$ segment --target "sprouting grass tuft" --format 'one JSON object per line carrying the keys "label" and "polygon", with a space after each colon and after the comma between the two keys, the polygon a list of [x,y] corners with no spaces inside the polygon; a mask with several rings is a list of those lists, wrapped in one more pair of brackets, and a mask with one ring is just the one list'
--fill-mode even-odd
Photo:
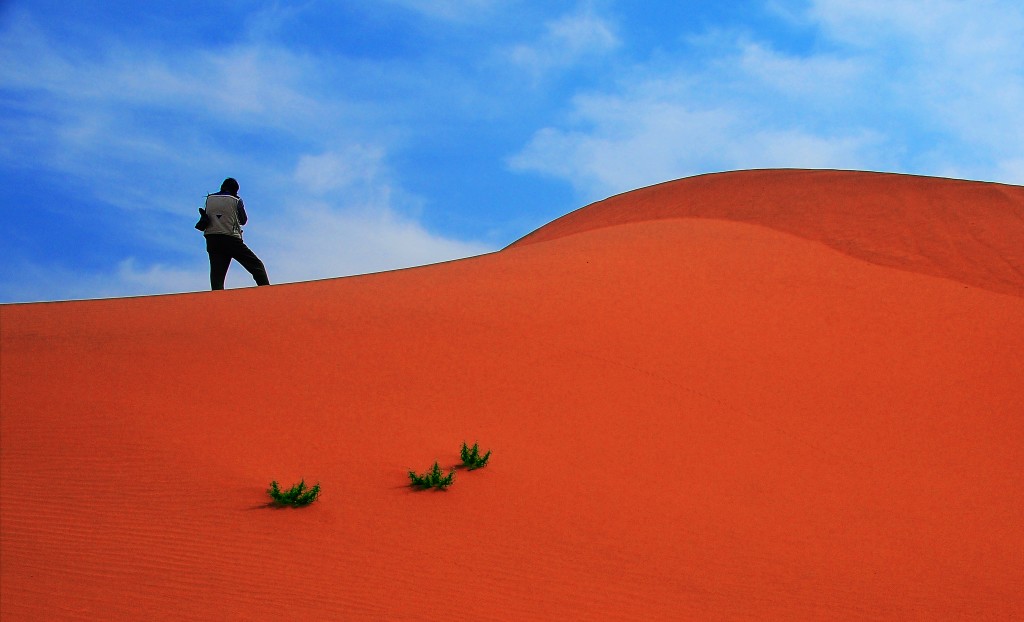
{"label": "sprouting grass tuft", "polygon": [[453,469],[445,476],[442,470],[436,460],[432,468],[422,475],[420,475],[411,470],[408,472],[411,483],[411,485],[423,488],[437,488],[444,490],[453,483],[455,475],[455,470]]}
{"label": "sprouting grass tuft", "polygon": [[479,448],[476,442],[470,449],[464,441],[461,448],[461,457],[463,464],[472,470],[484,467],[487,463],[491,454],[490,449],[482,457],[479,453]]}
{"label": "sprouting grass tuft", "polygon": [[288,491],[282,491],[276,481],[272,481],[267,492],[272,499],[274,504],[282,506],[302,507],[310,504],[318,498],[320,491],[320,484],[318,483],[308,489],[302,479],[300,482],[294,485]]}

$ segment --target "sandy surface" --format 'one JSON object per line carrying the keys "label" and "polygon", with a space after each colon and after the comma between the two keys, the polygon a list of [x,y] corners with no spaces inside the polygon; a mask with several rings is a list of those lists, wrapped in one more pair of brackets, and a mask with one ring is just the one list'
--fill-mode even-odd
{"label": "sandy surface", "polygon": [[[0,306],[0,618],[14,620],[305,619],[373,620],[684,619],[1021,619],[1024,610],[1024,188],[870,173],[755,171],[696,177],[621,195],[565,216],[499,253],[417,269],[311,283],[161,297]],[[489,467],[459,474],[450,490],[417,492],[408,487],[407,470],[456,465],[462,440],[494,451]],[[303,510],[270,508],[264,491],[272,478],[287,485],[301,478],[322,483],[322,499]]]}

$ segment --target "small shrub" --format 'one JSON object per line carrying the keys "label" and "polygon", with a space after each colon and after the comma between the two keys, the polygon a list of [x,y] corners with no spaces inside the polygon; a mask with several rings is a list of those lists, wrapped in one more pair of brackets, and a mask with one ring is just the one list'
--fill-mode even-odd
{"label": "small shrub", "polygon": [[282,506],[288,506],[299,507],[308,505],[315,501],[318,497],[320,492],[320,484],[318,483],[311,488],[307,488],[303,479],[286,491],[281,491],[276,481],[271,482],[270,487],[267,491],[275,504]]}
{"label": "small shrub", "polygon": [[418,475],[415,471],[409,470],[409,477],[411,481],[411,485],[423,488],[434,488],[445,489],[453,483],[455,474],[454,468],[445,476],[436,460],[433,467],[428,471],[422,475]]}
{"label": "small shrub", "polygon": [[491,454],[490,450],[482,456],[480,456],[477,442],[470,449],[464,441],[461,450],[461,457],[463,464],[472,470],[484,467],[487,463]]}

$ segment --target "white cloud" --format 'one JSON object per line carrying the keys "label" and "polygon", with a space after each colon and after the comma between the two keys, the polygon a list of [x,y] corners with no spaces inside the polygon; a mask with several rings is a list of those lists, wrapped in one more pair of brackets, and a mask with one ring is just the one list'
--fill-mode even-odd
{"label": "white cloud", "polygon": [[[8,27],[0,35],[0,59],[0,87],[46,94],[55,117],[64,107],[74,107],[74,116],[94,122],[122,121],[116,114],[126,109],[173,110],[178,114],[200,115],[229,125],[256,123],[269,127],[301,132],[335,117],[338,102],[321,100],[312,95],[322,75],[314,59],[271,45],[243,44],[221,49],[199,48],[168,54],[162,50],[129,48],[112,38],[105,40],[99,53],[83,54],[72,48],[61,46],[28,15],[16,12]],[[96,138],[94,131],[86,137]]]}
{"label": "white cloud", "polygon": [[460,241],[431,233],[415,220],[400,213],[401,207],[417,202],[398,189],[386,164],[386,152],[380,145],[358,144],[340,150],[299,157],[291,183],[280,183],[275,185],[293,187],[294,191],[276,198],[284,209],[271,216],[266,228],[257,227],[259,238],[251,236],[254,245],[265,247],[265,260],[274,282],[291,282],[381,271],[427,264],[486,253],[495,250],[480,243]]}
{"label": "white cloud", "polygon": [[[208,271],[202,268],[187,269],[159,264],[151,265],[141,265],[137,259],[133,257],[120,261],[113,279],[105,285],[118,295],[124,295],[123,291],[129,295],[137,295],[170,292],[202,291],[208,283]],[[117,287],[110,287],[117,282]]]}
{"label": "white cloud", "polygon": [[288,235],[268,236],[261,240],[249,240],[251,247],[263,257],[273,282],[292,282],[382,271],[434,263],[477,255],[496,250],[481,244],[459,241],[430,233],[414,220],[403,217],[386,208],[339,210],[321,202],[311,202],[289,209]]}
{"label": "white cloud", "polygon": [[737,71],[747,79],[758,85],[757,88],[766,88],[788,97],[812,97],[824,100],[837,100],[856,95],[855,89],[869,72],[869,67],[859,59],[839,57],[833,54],[820,54],[809,57],[796,57],[778,52],[763,44],[755,42],[740,42],[738,46],[738,56],[727,58],[731,68],[722,68],[726,71]]}
{"label": "white cloud", "polygon": [[720,31],[691,41],[695,54],[676,63],[641,64],[625,76],[615,91],[577,94],[563,122],[539,129],[526,146],[508,160],[513,169],[532,171],[567,179],[589,200],[653,183],[707,171],[767,167],[854,168],[935,174],[959,171],[961,176],[1018,183],[1024,151],[1024,6],[1007,0],[972,4],[947,0],[912,1],[908,0],[813,0],[804,12],[791,11],[817,32],[821,41],[807,53],[782,52],[769,40],[752,39],[750,34],[733,34],[723,47]]}
{"label": "white cloud", "polygon": [[836,40],[870,48],[885,40],[911,38],[924,42],[933,42],[942,37],[958,36],[963,33],[965,24],[984,22],[992,23],[993,12],[1000,12],[1004,8],[1013,8],[1013,4],[1004,1],[986,2],[965,2],[961,0],[810,0],[804,17],[824,29]]}
{"label": "white cloud", "polygon": [[613,24],[599,17],[587,9],[581,12],[566,15],[545,24],[545,33],[539,40],[526,44],[520,44],[508,50],[507,55],[513,64],[520,67],[537,79],[550,71],[568,67],[587,57],[608,53],[621,45]]}
{"label": "white cloud", "polygon": [[94,299],[201,291],[209,289],[209,278],[204,259],[201,263],[198,259],[185,266],[171,266],[164,264],[145,265],[134,257],[125,258],[108,271],[86,272],[53,265],[43,265],[20,262],[14,276],[0,283],[0,301],[37,302],[41,301]]}
{"label": "white cloud", "polygon": [[[320,153],[299,155],[290,173],[276,177],[262,185],[264,192],[255,196],[242,189],[251,219],[245,229],[246,242],[266,264],[272,283],[296,282],[413,267],[487,253],[496,249],[481,243],[458,240],[432,232],[406,213],[417,208],[421,200],[401,190],[387,163],[387,152],[381,144],[357,143]],[[228,287],[250,286],[253,281],[241,267],[233,264],[226,283]],[[263,206],[274,206],[268,212]]]}
{"label": "white cloud", "polygon": [[371,184],[382,176],[384,152],[383,148],[359,144],[350,146],[343,152],[327,152],[317,155],[302,155],[299,159],[294,175],[295,181],[309,192],[319,195],[359,183]]}
{"label": "white cloud", "polygon": [[908,0],[857,2],[846,0],[815,0],[807,13],[829,37],[849,46],[848,53],[862,57],[898,84],[893,91],[894,96],[903,98],[943,127],[953,129],[957,136],[1002,154],[1008,145],[1019,145],[1024,136],[1024,5],[1014,0],[991,0],[984,2],[965,2],[954,0]]}
{"label": "white cloud", "polygon": [[114,38],[101,38],[89,55],[62,44],[24,12],[14,12],[0,38],[0,88],[22,95],[7,102],[17,114],[0,117],[0,127],[5,137],[0,157],[6,166],[59,172],[92,189],[98,197],[124,209],[161,209],[169,213],[191,204],[194,193],[181,190],[198,186],[209,171],[253,169],[278,156],[240,148],[238,136],[330,141],[337,134],[324,128],[347,127],[342,121],[347,111],[343,100],[317,95],[322,74],[310,58],[271,46],[245,45],[222,49],[192,48],[169,54],[157,49],[127,49]]}
{"label": "white cloud", "polygon": [[574,112],[590,131],[566,131],[550,128],[539,131],[525,149],[509,160],[512,168],[540,172],[571,180],[586,200],[596,200],[613,194],[664,181],[708,171],[760,167],[790,167],[853,168],[866,166],[880,139],[868,131],[820,135],[794,128],[772,129],[740,106],[694,106],[660,97],[656,86],[651,93],[631,93],[618,97],[587,97],[576,100]]}

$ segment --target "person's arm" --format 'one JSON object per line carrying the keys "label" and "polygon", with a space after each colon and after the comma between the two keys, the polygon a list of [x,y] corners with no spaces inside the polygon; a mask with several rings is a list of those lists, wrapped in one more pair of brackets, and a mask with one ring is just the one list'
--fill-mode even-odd
{"label": "person's arm", "polygon": [[243,202],[240,198],[237,205],[238,221],[240,225],[247,225],[247,215],[245,211]]}

